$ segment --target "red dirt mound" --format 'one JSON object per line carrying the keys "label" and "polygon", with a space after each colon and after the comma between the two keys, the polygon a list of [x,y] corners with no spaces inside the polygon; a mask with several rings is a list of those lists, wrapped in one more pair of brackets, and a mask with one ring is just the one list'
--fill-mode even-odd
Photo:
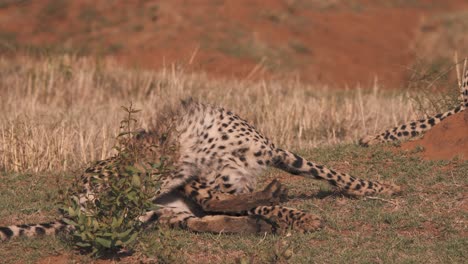
{"label": "red dirt mound", "polygon": [[423,147],[424,151],[420,154],[424,160],[446,160],[451,159],[457,156],[464,160],[468,160],[468,110],[449,117],[426,133],[422,139],[404,143],[401,147],[404,150],[411,150],[419,146]]}

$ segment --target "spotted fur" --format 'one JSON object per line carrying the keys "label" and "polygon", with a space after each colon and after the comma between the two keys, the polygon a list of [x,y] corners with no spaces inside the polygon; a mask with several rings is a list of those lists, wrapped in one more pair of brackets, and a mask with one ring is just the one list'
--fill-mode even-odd
{"label": "spotted fur", "polygon": [[[399,187],[393,184],[364,180],[355,177],[307,160],[297,154],[278,148],[249,123],[232,112],[225,109],[188,100],[184,102],[171,120],[175,133],[174,139],[179,150],[174,171],[162,180],[162,187],[156,195],[155,201],[161,209],[151,211],[140,217],[141,221],[145,223],[157,222],[161,225],[185,228],[195,231],[212,232],[254,232],[267,230],[271,232],[289,227],[302,231],[313,231],[321,226],[319,217],[299,210],[278,206],[286,195],[286,189],[277,181],[270,183],[264,190],[255,192],[257,176],[263,172],[270,166],[298,175],[327,182],[345,193],[358,196],[382,194],[393,194],[399,192]],[[119,166],[122,162],[118,156],[107,160],[98,162],[84,173],[81,178],[83,190],[80,196],[80,203],[95,200],[94,194],[102,187],[90,185],[90,177],[97,177],[105,180],[111,177],[119,177]],[[0,228],[0,235],[2,240],[22,235],[50,233],[68,228],[62,220],[46,226],[42,225],[24,226],[18,225]],[[143,149],[141,163],[157,160],[158,155],[153,146],[157,145],[158,138],[153,131],[143,133],[138,138],[137,147]]]}
{"label": "spotted fur", "polygon": [[464,111],[468,106],[468,69],[463,77],[462,88],[462,101],[460,105],[446,112],[437,114],[433,116],[415,121],[412,121],[394,128],[385,131],[377,135],[373,136],[367,136],[359,140],[359,144],[362,146],[366,146],[373,145],[381,143],[389,142],[402,141],[410,139],[419,136],[423,134],[427,131],[431,129],[446,118],[454,114]]}

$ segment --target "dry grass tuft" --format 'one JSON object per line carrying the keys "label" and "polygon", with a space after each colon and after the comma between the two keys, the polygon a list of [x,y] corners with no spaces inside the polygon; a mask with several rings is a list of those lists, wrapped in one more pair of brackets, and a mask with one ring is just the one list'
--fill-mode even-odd
{"label": "dry grass tuft", "polygon": [[141,127],[148,127],[154,117],[167,106],[178,104],[180,99],[191,97],[204,102],[225,106],[250,121],[279,145],[289,148],[304,149],[323,145],[354,141],[359,137],[416,117],[415,109],[404,93],[383,91],[376,85],[370,89],[344,90],[340,91],[303,84],[297,81],[255,82],[244,81],[210,80],[202,74],[188,74],[175,67],[156,72],[121,68],[111,61],[103,61],[67,55],[36,60],[26,57],[13,59],[0,58],[0,169],[8,171],[66,171],[94,160],[110,156],[123,112],[119,108],[131,101],[142,111],[139,117]]}

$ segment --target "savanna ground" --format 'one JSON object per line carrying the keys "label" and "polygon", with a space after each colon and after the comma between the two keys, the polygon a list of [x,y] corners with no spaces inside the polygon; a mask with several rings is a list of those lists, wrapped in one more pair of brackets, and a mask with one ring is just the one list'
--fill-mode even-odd
{"label": "savanna ground", "polygon": [[[467,2],[463,0],[433,1],[424,0],[354,1],[255,1],[130,1],[4,0],[0,5],[0,226],[16,223],[34,223],[56,219],[59,195],[90,162],[110,156],[124,113],[120,107],[132,101],[142,111],[138,117],[140,126],[146,128],[159,111],[188,97],[229,108],[251,122],[278,145],[297,152],[309,159],[360,177],[395,182],[405,188],[400,196],[355,199],[336,194],[325,184],[272,170],[260,179],[260,187],[273,178],[279,178],[290,190],[290,200],[287,205],[310,211],[324,217],[326,227],[316,233],[266,236],[194,234],[185,231],[152,228],[142,235],[132,256],[122,258],[122,262],[263,263],[463,263],[468,256],[467,211],[468,187],[466,155],[443,161],[420,160],[422,147],[403,152],[395,146],[358,147],[354,144],[358,138],[424,115],[446,110],[455,105],[458,99],[453,63],[454,50],[464,57],[467,53],[468,29]],[[0,244],[0,260],[5,263],[84,263],[96,261],[75,251],[70,244],[58,238],[49,237],[29,240],[20,239]]]}
{"label": "savanna ground", "polygon": [[[298,152],[309,159],[361,177],[395,182],[405,188],[400,196],[355,199],[336,194],[325,184],[272,170],[260,179],[260,186],[277,177],[291,190],[288,205],[313,212],[325,218],[325,228],[315,233],[265,236],[196,234],[185,231],[151,228],[138,240],[135,253],[121,261],[165,262],[262,263],[266,262],[317,263],[462,263],[467,256],[467,179],[468,163],[460,157],[447,161],[425,161],[413,155],[422,149],[404,152],[390,146],[361,148],[352,143],[359,137],[437,110],[432,103],[419,93],[382,90],[376,85],[369,89],[338,91],[293,81],[275,82],[230,81],[212,80],[203,75],[187,73],[174,67],[157,72],[125,69],[108,60],[98,60],[68,56],[55,56],[41,59],[19,57],[14,60],[4,59],[0,61],[1,108],[0,147],[1,172],[0,191],[0,225],[41,222],[56,219],[59,193],[69,186],[75,175],[91,161],[110,156],[123,112],[120,108],[131,100],[142,112],[138,117],[141,127],[147,127],[156,112],[187,97],[223,105],[251,121],[279,145]],[[1,244],[0,257],[6,263],[51,262],[94,262],[91,258],[78,254],[71,245],[57,238],[49,237],[29,240],[21,239]],[[437,102],[451,102],[444,95]]]}

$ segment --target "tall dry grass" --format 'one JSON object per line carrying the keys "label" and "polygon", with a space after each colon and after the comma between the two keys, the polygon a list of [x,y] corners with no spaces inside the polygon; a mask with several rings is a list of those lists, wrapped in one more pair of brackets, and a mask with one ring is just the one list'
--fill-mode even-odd
{"label": "tall dry grass", "polygon": [[12,59],[0,58],[0,170],[13,171],[64,171],[79,167],[91,161],[108,157],[111,153],[120,120],[124,114],[119,107],[132,101],[142,111],[139,117],[141,127],[146,127],[154,116],[168,104],[178,104],[179,100],[190,96],[200,101],[225,106],[255,124],[257,128],[282,147],[296,149],[312,148],[319,145],[351,142],[362,136],[416,117],[415,109],[404,93],[380,91],[377,84],[369,89],[342,90],[338,91],[301,83],[297,81],[261,81],[253,82],[242,80],[211,80],[202,74],[190,74],[174,67],[158,71],[148,71],[123,68],[112,62],[69,56],[62,56],[36,60],[26,57]]}

